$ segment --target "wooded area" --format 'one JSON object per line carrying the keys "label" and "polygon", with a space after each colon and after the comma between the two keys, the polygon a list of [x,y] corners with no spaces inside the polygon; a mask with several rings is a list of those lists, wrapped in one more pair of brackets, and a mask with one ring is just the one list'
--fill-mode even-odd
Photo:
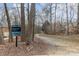
{"label": "wooded area", "polygon": [[[39,49],[37,51],[41,50],[42,51],[41,49],[46,48],[51,45],[44,43],[47,42],[52,44],[53,46],[54,42],[56,42],[58,45],[62,44],[63,46],[64,44],[67,45],[65,43],[61,43],[64,42],[63,40],[65,39],[69,40],[70,41],[66,41],[69,45],[73,42],[71,41],[77,41],[75,40],[79,41],[78,36],[79,34],[79,3],[16,3],[18,4],[11,3],[10,5],[6,3],[3,3],[1,7],[0,6],[1,11],[0,18],[0,45],[6,45],[6,41],[7,43],[11,48],[10,43],[13,47],[13,43],[14,45],[17,44],[20,48],[22,44],[23,46],[24,44],[24,48],[32,46],[31,47],[31,49],[33,45],[34,47],[34,54],[35,52],[36,54],[35,49]],[[12,26],[16,26],[16,27],[18,26],[20,32],[20,28],[21,30],[20,34],[17,34],[17,31],[14,35],[12,32],[12,28],[13,30]],[[4,33],[9,33],[5,35],[8,35],[9,36],[7,40],[5,40],[3,39],[7,37],[3,35],[5,34]],[[72,36],[74,37],[78,37],[76,39],[75,38],[71,40]],[[59,44],[58,41],[54,41],[58,39],[59,39],[59,40]],[[6,29],[8,31],[6,31],[2,29]],[[30,49],[27,49],[23,51],[29,50]],[[52,42],[51,42],[52,38],[53,40]],[[62,41],[62,42],[61,42],[61,40],[60,39],[62,39]],[[52,48],[51,52],[53,50]],[[38,47],[40,46],[41,48]],[[8,39],[8,43],[7,41]],[[76,42],[75,44],[77,44]],[[16,48],[15,50],[17,50]],[[27,55],[26,53],[25,55]],[[68,39],[67,38],[68,36]]]}

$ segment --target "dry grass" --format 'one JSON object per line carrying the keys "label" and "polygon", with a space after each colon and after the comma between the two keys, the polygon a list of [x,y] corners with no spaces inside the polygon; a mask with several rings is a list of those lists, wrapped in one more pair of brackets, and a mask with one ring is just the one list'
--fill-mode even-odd
{"label": "dry grass", "polygon": [[16,48],[15,43],[7,43],[4,45],[0,45],[0,56],[25,56],[38,55],[47,55],[46,50],[47,52],[48,46],[49,45],[45,43],[39,39],[35,38],[35,40],[32,44],[27,46],[24,44],[17,45],[19,46],[17,47]]}

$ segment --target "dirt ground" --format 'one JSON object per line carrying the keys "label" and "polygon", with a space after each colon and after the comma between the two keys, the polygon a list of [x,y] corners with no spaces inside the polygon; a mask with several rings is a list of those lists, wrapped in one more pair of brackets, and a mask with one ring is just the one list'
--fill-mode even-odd
{"label": "dirt ground", "polygon": [[[68,36],[68,38],[65,36],[66,39],[62,38],[60,38],[64,36],[58,37],[60,36],[56,36],[44,35],[36,34],[35,39],[34,41],[31,45],[27,46],[24,44],[18,44],[18,47],[15,46],[15,42],[11,43],[5,43],[4,45],[0,45],[0,56],[33,56],[40,55],[38,56],[43,55],[47,55],[48,56],[53,55],[51,56],[57,55],[55,56],[60,55],[66,55],[64,56],[69,55],[67,56],[72,55],[79,55],[79,48],[78,44],[79,46],[78,39],[75,39],[76,40],[78,41],[74,41],[74,39],[71,40],[70,39],[72,36],[69,38]],[[75,37],[74,35],[73,37]],[[76,37],[78,38],[78,36]]]}
{"label": "dirt ground", "polygon": [[46,51],[48,48],[48,44],[45,43],[40,40],[41,39],[36,38],[35,40],[31,45],[27,46],[24,44],[19,44],[17,48],[15,45],[15,41],[14,43],[7,43],[3,45],[0,45],[0,56],[29,56],[33,55],[31,56],[36,55],[47,55]]}
{"label": "dirt ground", "polygon": [[[48,55],[79,55],[79,35],[72,35],[68,36],[62,35],[63,36],[57,35],[49,35],[41,34],[37,34],[37,38],[38,37],[42,40],[48,44],[50,44],[52,46],[47,49],[49,49],[48,54]],[[54,51],[54,54],[53,53]]]}

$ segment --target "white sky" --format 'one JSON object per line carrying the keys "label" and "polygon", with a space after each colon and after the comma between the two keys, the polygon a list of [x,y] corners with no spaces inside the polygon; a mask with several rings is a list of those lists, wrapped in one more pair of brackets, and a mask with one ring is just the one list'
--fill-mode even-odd
{"label": "white sky", "polygon": [[[46,8],[48,8],[46,3],[41,4],[43,3],[39,3],[38,5],[37,3],[36,10],[37,8],[37,12],[41,17],[42,18],[38,17],[37,18],[39,19],[36,19],[36,23],[39,23],[37,22],[42,23],[41,18],[45,21],[46,20],[50,17],[45,16],[46,13],[42,11],[44,9],[42,8],[46,6]],[[57,20],[60,20],[59,16],[60,18],[62,14],[62,10],[60,9],[63,9],[63,14],[64,12],[63,18],[66,19],[66,13],[65,8],[66,10],[65,5],[66,4],[57,4],[57,11],[56,9]],[[68,11],[70,11],[70,7],[69,6],[71,5],[73,8],[74,12],[74,16],[73,19],[74,17],[73,22],[74,20],[77,21],[75,20],[77,17],[77,4],[73,3],[73,4],[68,4]],[[55,8],[52,8],[52,15],[53,13],[52,17],[52,21],[53,23],[55,13],[53,12],[55,12]],[[20,4],[13,4],[14,7],[21,7],[20,6]],[[10,10],[9,10],[10,13],[14,11]],[[25,4],[25,8],[27,5],[28,4]],[[53,4],[52,7],[56,5],[54,4]],[[20,12],[20,8],[19,8],[19,12]],[[27,12],[24,13],[27,14]],[[27,20],[27,15],[26,18]],[[64,21],[66,21],[65,19]],[[16,6],[16,5],[17,5],[18,6]],[[11,7],[11,6],[10,5],[10,7]],[[18,8],[16,8],[16,9],[17,9]],[[26,11],[26,10],[25,9],[25,11]],[[0,18],[1,18],[1,17],[0,16]]]}

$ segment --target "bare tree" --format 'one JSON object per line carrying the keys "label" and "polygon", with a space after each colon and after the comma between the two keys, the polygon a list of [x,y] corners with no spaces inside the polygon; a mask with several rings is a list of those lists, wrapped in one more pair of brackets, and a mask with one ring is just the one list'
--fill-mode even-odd
{"label": "bare tree", "polygon": [[[0,21],[0,44],[3,44],[3,31],[2,22]],[[3,15],[2,15],[1,19],[2,18],[1,20],[3,20]]]}
{"label": "bare tree", "polygon": [[50,3],[50,22],[51,26],[50,24],[51,27],[50,28],[52,33],[52,3]]}
{"label": "bare tree", "polygon": [[30,44],[30,42],[34,40],[34,28],[35,16],[35,3],[32,3],[31,6],[29,17],[28,22],[28,32],[27,39],[28,39],[26,43],[29,44]]}
{"label": "bare tree", "polygon": [[20,13],[18,5],[16,3],[17,8],[16,6],[16,9],[18,13],[19,19],[20,17]]}
{"label": "bare tree", "polygon": [[61,12],[61,29],[63,25],[63,23],[62,25],[63,21],[63,9]]}
{"label": "bare tree", "polygon": [[9,42],[13,42],[13,40],[11,30],[11,24],[8,11],[6,3],[4,3],[5,12],[7,17],[8,28],[9,30]]}
{"label": "bare tree", "polygon": [[24,3],[21,3],[21,30],[22,34],[21,37],[21,41],[25,41],[26,38],[25,33],[26,32],[25,29],[25,16],[24,7]]}
{"label": "bare tree", "polygon": [[61,21],[60,27],[61,25],[60,30],[61,28],[60,32],[63,33],[64,33],[64,29],[65,30],[63,19],[64,21],[63,15],[64,17],[64,9],[65,8],[61,9],[61,16],[60,14],[61,18],[61,19],[60,23]]}
{"label": "bare tree", "polygon": [[28,5],[28,10],[27,8],[28,16],[28,22],[29,20],[29,2]]}
{"label": "bare tree", "polygon": [[[28,9],[27,7],[27,15],[28,13],[27,18],[28,22],[29,20],[29,2],[27,5]],[[28,37],[28,27],[27,25],[26,32],[26,39]],[[27,41],[28,40],[26,40],[26,41]]]}
{"label": "bare tree", "polygon": [[2,24],[0,22],[0,44],[3,44],[3,33],[2,28]]}
{"label": "bare tree", "polygon": [[[27,18],[29,24],[29,2],[27,5],[27,15],[28,13]],[[26,33],[26,43],[27,45],[28,37],[28,33],[29,35],[28,30],[28,26],[27,24]]]}
{"label": "bare tree", "polygon": [[79,4],[78,2],[78,7],[77,18],[77,32],[79,35]]}
{"label": "bare tree", "polygon": [[70,6],[71,11],[70,12],[70,22],[73,28],[74,26],[72,20],[74,16],[74,11],[72,14],[72,10],[73,12],[74,10],[72,6]]}
{"label": "bare tree", "polygon": [[54,25],[54,34],[56,34],[56,14],[57,6],[57,2],[55,5],[55,14]]}
{"label": "bare tree", "polygon": [[35,22],[35,3],[31,5],[33,5],[32,9],[33,11],[33,30],[32,37],[32,41],[34,41],[34,34]]}
{"label": "bare tree", "polygon": [[67,21],[66,30],[65,34],[68,35],[69,33],[69,26],[68,15],[68,4],[66,2],[66,17]]}

